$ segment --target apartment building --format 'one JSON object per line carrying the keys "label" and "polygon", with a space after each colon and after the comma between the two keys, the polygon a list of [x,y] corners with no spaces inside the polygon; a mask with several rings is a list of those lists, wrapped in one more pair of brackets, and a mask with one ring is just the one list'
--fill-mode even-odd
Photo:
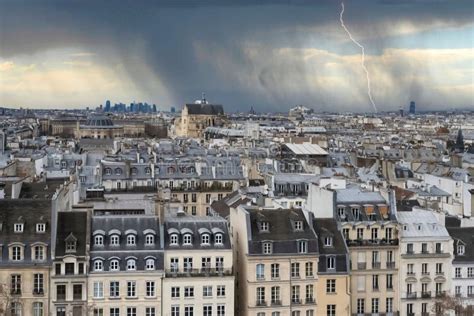
{"label": "apartment building", "polygon": [[5,309],[7,315],[16,316],[40,316],[49,314],[48,304],[49,296],[49,272],[51,261],[51,200],[0,200],[0,285],[3,293],[0,297],[0,309]]}
{"label": "apartment building", "polygon": [[398,212],[398,219],[401,226],[400,237],[400,294],[401,301],[400,312],[401,316],[429,315],[436,310],[436,300],[446,295],[450,295],[452,284],[453,241],[444,225],[433,211],[413,208],[412,211]]}
{"label": "apartment building", "polygon": [[315,218],[313,221],[313,227],[318,237],[319,258],[318,271],[318,285],[316,294],[318,301],[316,315],[329,315],[334,314],[336,315],[347,316],[351,315],[350,282],[350,271],[349,252],[342,235],[338,228],[337,223],[334,219],[322,218]]}
{"label": "apartment building", "polygon": [[232,248],[226,221],[219,217],[207,217],[191,216],[181,211],[166,217],[164,227],[165,267],[165,278],[163,279],[162,302],[164,316],[192,315],[217,316],[234,315],[234,289],[235,283],[233,271],[233,257]]}
{"label": "apartment building", "polygon": [[473,282],[474,276],[474,248],[473,244],[474,234],[474,227],[446,227],[453,241],[453,246],[454,256],[452,264],[451,278],[452,276],[451,296],[453,296],[460,300],[457,312],[462,311],[465,313],[460,315],[474,315],[474,286]]}
{"label": "apartment building", "polygon": [[316,184],[311,185],[306,208],[314,213],[316,218],[333,218],[338,222],[338,226],[342,233],[349,251],[351,266],[351,312],[355,314],[394,315],[399,311],[399,301],[398,276],[399,264],[397,260],[399,253],[398,249],[399,241],[399,227],[396,217],[396,208],[393,194],[389,195],[389,202],[378,191],[368,191],[355,184],[348,185],[339,181],[336,188],[332,188],[333,184],[327,183],[323,188]]}
{"label": "apartment building", "polygon": [[163,275],[163,245],[160,230],[160,222],[158,217],[145,215],[133,216],[129,215],[119,216],[92,216],[91,225],[90,270],[88,278],[88,296],[89,308],[93,310],[94,316],[101,316],[105,315],[116,316],[120,315],[135,316],[141,315],[152,316],[161,315],[161,287]]}
{"label": "apartment building", "polygon": [[89,239],[89,219],[87,211],[61,211],[57,213],[57,227],[53,227],[54,233],[53,259],[51,273],[51,293],[50,297],[51,315],[60,316],[64,316],[68,315],[77,316],[85,315],[88,313],[89,305],[87,301],[87,279],[89,262],[88,261]]}
{"label": "apartment building", "polygon": [[[318,268],[319,258],[317,237],[308,219],[301,209],[266,209],[240,205],[230,210],[230,222],[232,235],[234,242],[235,261],[234,265],[237,269],[238,282],[236,300],[236,315],[269,316],[298,316],[303,315],[310,316],[315,315],[319,304],[319,299],[316,295],[318,287]],[[336,316],[336,310],[332,310],[327,315]]]}

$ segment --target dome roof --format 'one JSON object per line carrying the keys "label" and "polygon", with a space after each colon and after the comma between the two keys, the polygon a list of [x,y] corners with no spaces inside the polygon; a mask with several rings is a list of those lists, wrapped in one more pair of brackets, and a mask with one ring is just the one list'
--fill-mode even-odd
{"label": "dome roof", "polygon": [[109,117],[105,116],[96,116],[92,117],[89,117],[85,125],[85,126],[90,127],[110,127],[114,126],[113,122]]}

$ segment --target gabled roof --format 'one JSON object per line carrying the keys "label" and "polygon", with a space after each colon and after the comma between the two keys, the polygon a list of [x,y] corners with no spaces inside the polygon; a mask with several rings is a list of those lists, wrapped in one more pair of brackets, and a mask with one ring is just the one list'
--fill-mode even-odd
{"label": "gabled roof", "polygon": [[188,109],[188,114],[193,115],[223,115],[224,113],[223,106],[221,105],[205,104],[187,104],[184,106]]}

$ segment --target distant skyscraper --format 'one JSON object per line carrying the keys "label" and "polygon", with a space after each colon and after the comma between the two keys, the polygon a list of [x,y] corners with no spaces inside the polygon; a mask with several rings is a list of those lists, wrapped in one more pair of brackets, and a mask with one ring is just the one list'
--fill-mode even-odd
{"label": "distant skyscraper", "polygon": [[409,112],[411,114],[415,114],[416,110],[415,101],[411,101],[410,103]]}
{"label": "distant skyscraper", "polygon": [[175,113],[176,111],[175,107],[171,107],[170,110],[171,113]]}
{"label": "distant skyscraper", "polygon": [[111,108],[111,104],[110,100],[107,100],[105,104],[105,108],[104,111],[106,112],[110,112]]}
{"label": "distant skyscraper", "polygon": [[400,107],[399,112],[401,117],[404,117],[404,111],[402,107]]}

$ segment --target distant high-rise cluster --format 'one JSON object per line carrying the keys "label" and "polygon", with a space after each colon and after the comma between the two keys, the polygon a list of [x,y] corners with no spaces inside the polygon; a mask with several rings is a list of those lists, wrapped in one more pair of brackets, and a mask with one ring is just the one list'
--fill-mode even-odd
{"label": "distant high-rise cluster", "polygon": [[104,112],[128,113],[156,113],[157,109],[156,104],[151,104],[139,102],[140,103],[132,102],[128,107],[126,104],[122,103],[117,103],[112,106],[110,100],[107,100],[103,109]]}

